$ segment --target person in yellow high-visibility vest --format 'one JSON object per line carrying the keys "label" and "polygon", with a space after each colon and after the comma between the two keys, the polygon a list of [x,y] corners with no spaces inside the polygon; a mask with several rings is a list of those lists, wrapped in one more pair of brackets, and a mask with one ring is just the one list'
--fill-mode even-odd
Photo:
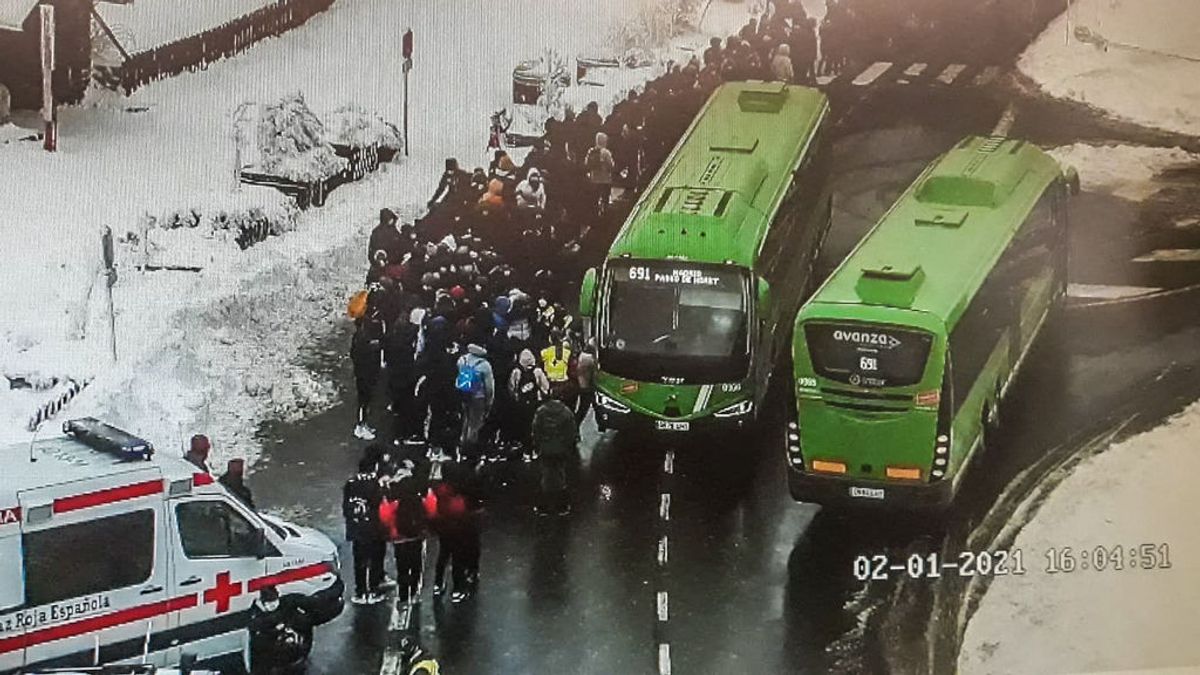
{"label": "person in yellow high-visibility vest", "polygon": [[551,395],[563,402],[573,410],[576,396],[576,384],[572,376],[574,368],[573,355],[569,341],[555,334],[552,339],[552,344],[541,350],[540,355],[545,373],[550,383]]}
{"label": "person in yellow high-visibility vest", "polygon": [[408,666],[408,670],[404,672],[408,675],[439,675],[440,670],[438,662],[433,656],[425,652],[418,642],[410,638],[406,637],[401,640],[400,652],[402,659],[402,663]]}

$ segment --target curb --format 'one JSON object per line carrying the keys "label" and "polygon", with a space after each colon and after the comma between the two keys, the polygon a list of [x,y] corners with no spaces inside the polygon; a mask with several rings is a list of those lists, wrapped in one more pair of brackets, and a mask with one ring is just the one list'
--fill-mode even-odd
{"label": "curb", "polygon": [[1163,290],[1151,293],[1124,298],[1109,299],[1092,301],[1068,302],[1067,309],[1077,310],[1124,305],[1136,302],[1166,298],[1200,291],[1200,283],[1177,288]]}

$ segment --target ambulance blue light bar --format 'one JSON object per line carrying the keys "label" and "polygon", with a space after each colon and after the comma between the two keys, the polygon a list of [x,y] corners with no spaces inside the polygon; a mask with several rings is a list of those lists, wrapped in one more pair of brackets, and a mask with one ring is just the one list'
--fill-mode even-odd
{"label": "ambulance blue light bar", "polygon": [[151,443],[91,417],[68,420],[62,428],[65,433],[91,448],[124,461],[149,461],[153,455],[154,449]]}

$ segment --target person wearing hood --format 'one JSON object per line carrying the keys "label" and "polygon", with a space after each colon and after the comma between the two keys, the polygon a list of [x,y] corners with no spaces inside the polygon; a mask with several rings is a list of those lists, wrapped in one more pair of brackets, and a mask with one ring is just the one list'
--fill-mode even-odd
{"label": "person wearing hood", "polygon": [[357,423],[354,429],[354,437],[369,441],[375,439],[375,430],[369,422],[370,405],[382,370],[382,346],[385,328],[378,308],[368,299],[366,315],[356,320],[356,329],[352,337],[350,353],[355,377],[358,407]]}
{"label": "person wearing hood", "polygon": [[608,135],[599,131],[595,136],[595,144],[586,154],[584,163],[587,173],[587,177],[593,188],[598,216],[603,216],[608,208],[612,187],[615,162],[611,152],[608,148]]}
{"label": "person wearing hood", "polygon": [[779,45],[776,49],[770,64],[772,76],[774,80],[790,84],[795,81],[793,64],[790,53],[790,46],[786,43]]}
{"label": "person wearing hood", "polygon": [[459,168],[457,159],[448,157],[445,161],[445,168],[436,190],[427,205],[430,210],[440,204],[451,204],[456,201],[460,201],[464,194],[464,188],[470,183],[470,174]]}
{"label": "person wearing hood", "polygon": [[379,221],[370,234],[368,248],[368,264],[373,266],[381,264],[378,252],[383,251],[386,255],[381,259],[386,263],[398,263],[402,258],[406,242],[404,236],[396,227],[398,219],[395,213],[387,208],[382,208],[379,214]]}
{"label": "person wearing hood", "polygon": [[458,372],[454,384],[463,397],[462,427],[459,442],[459,456],[477,459],[482,449],[480,433],[492,408],[495,398],[495,381],[493,369],[487,358],[488,354],[487,350],[479,344],[472,343],[467,346],[467,353],[459,358],[457,364]]}
{"label": "person wearing hood", "polygon": [[532,421],[531,433],[534,451],[538,459],[540,472],[540,491],[537,512],[541,515],[552,513],[567,515],[570,510],[567,475],[571,466],[579,461],[579,432],[574,413],[568,405],[557,398],[549,398],[538,407]]}
{"label": "person wearing hood", "polygon": [[531,168],[525,180],[518,185],[516,191],[516,203],[518,210],[531,216],[543,213],[546,207],[546,194],[542,179],[541,172],[535,168]]}
{"label": "person wearing hood", "polygon": [[436,316],[427,321],[424,331],[423,348],[416,364],[418,378],[416,388],[418,411],[415,422],[418,433],[422,430],[428,416],[428,438],[431,445],[441,450],[450,450],[456,442],[459,432],[460,395],[455,387],[457,350],[450,339],[450,327],[446,317]]}
{"label": "person wearing hood", "polygon": [[546,399],[550,392],[550,383],[543,369],[539,366],[537,358],[531,350],[523,348],[518,358],[517,366],[512,369],[508,381],[508,391],[512,406],[512,414],[506,417],[505,432],[507,439],[522,446],[527,457],[532,451],[530,433],[533,417],[540,403]]}

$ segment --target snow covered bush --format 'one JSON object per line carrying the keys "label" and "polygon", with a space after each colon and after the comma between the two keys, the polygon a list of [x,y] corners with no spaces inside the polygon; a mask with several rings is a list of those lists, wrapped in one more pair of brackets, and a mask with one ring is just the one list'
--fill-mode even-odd
{"label": "snow covered bush", "polygon": [[[285,195],[272,189],[244,187],[237,192],[208,194],[196,199],[190,204],[176,208],[169,208],[157,214],[148,214],[144,227],[156,230],[195,230],[192,236],[223,243],[232,242],[243,250],[269,236],[276,236],[295,229],[299,212],[294,202]],[[178,235],[165,236],[147,231],[146,251],[167,247],[179,239]],[[138,245],[138,234],[127,237],[131,244]]]}
{"label": "snow covered bush", "polygon": [[355,105],[346,105],[335,110],[324,118],[328,142],[354,146],[368,146],[373,145],[384,148],[389,148],[399,151],[403,151],[403,141],[400,130],[377,114]]}
{"label": "snow covered bush", "polygon": [[695,25],[701,5],[700,0],[656,0],[650,3],[639,6],[637,11],[614,29],[608,42],[618,48],[622,54],[645,52],[660,46],[670,39]]}
{"label": "snow covered bush", "polygon": [[256,168],[268,174],[304,182],[313,182],[336,174],[346,168],[347,162],[344,158],[338,157],[327,140],[327,130],[321,120],[308,108],[301,93],[297,92],[285,97],[277,103],[262,106],[258,116],[257,137],[259,164]]}

